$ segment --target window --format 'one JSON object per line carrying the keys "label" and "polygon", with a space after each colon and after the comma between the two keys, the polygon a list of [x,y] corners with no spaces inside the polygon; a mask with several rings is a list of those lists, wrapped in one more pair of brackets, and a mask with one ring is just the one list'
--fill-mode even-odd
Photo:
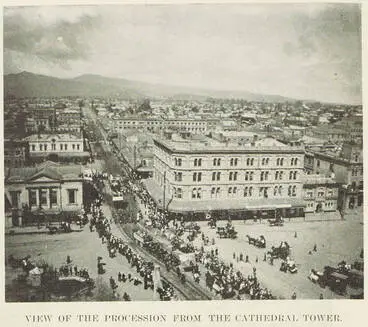
{"label": "window", "polygon": [[51,146],[52,150],[56,150],[56,144],[52,144]]}
{"label": "window", "polygon": [[75,144],[72,144],[72,149],[75,150]]}
{"label": "window", "polygon": [[182,172],[174,172],[174,175],[175,181],[182,181]]}
{"label": "window", "polygon": [[233,172],[230,172],[229,175],[229,180],[232,181],[233,177]]}
{"label": "window", "polygon": [[37,206],[37,191],[35,190],[30,190],[29,193],[29,205],[30,207],[35,206]]}
{"label": "window", "polygon": [[80,146],[81,145],[77,144],[77,150],[80,150]]}
{"label": "window", "polygon": [[44,144],[44,151],[47,151],[47,144]]}
{"label": "window", "polygon": [[246,172],[245,175],[245,180],[248,181],[249,179],[249,172]]}
{"label": "window", "polygon": [[202,163],[202,159],[201,158],[197,159],[198,158],[194,159],[194,166],[199,166],[197,167],[201,166]]}
{"label": "window", "polygon": [[308,198],[312,198],[313,196],[313,192],[310,191],[306,193],[306,195]]}
{"label": "window", "polygon": [[35,145],[33,143],[32,145],[31,148],[32,146],[32,151],[35,151]]}
{"label": "window", "polygon": [[192,193],[192,197],[193,199],[196,198],[197,193],[197,189],[195,188],[193,188]]}
{"label": "window", "polygon": [[230,161],[230,166],[237,166],[238,162],[238,158],[231,158]]}
{"label": "window", "polygon": [[213,161],[213,166],[217,166],[217,158],[214,158]]}
{"label": "window", "polygon": [[174,197],[177,198],[181,199],[182,197],[182,189],[180,188],[174,188]]}
{"label": "window", "polygon": [[216,193],[216,189],[217,188],[213,187],[211,189],[211,197],[214,197]]}
{"label": "window", "polygon": [[282,186],[279,186],[278,191],[279,195],[282,195]]}
{"label": "window", "polygon": [[291,196],[292,191],[292,187],[291,184],[288,188],[288,196]]}
{"label": "window", "polygon": [[230,166],[233,166],[234,160],[232,157],[230,160]]}
{"label": "window", "polygon": [[284,158],[281,158],[280,161],[280,166],[283,166]]}
{"label": "window", "polygon": [[221,173],[222,172],[217,172],[216,178],[217,176],[217,181],[220,181]]}
{"label": "window", "polygon": [[202,173],[200,172],[196,173],[198,172],[194,172],[193,175],[193,181],[199,181],[197,182],[201,181]]}
{"label": "window", "polygon": [[67,144],[64,144],[65,150],[67,150],[68,146]]}
{"label": "window", "polygon": [[289,173],[289,180],[293,178],[293,173],[291,170]]}
{"label": "window", "polygon": [[47,205],[47,191],[46,189],[42,189],[38,192],[40,192],[40,203],[42,206]]}
{"label": "window", "polygon": [[57,190],[55,189],[50,189],[50,206],[57,205]]}
{"label": "window", "polygon": [[278,186],[275,186],[274,189],[274,196],[277,196],[278,192]]}
{"label": "window", "polygon": [[294,158],[291,158],[291,166],[295,165],[294,164]]}
{"label": "window", "polygon": [[263,181],[264,179],[264,173],[262,170],[260,177],[260,181]]}
{"label": "window", "polygon": [[292,189],[292,196],[296,196],[296,186],[294,185]]}
{"label": "window", "polygon": [[67,190],[68,194],[68,203],[71,204],[75,204],[76,202],[76,191],[78,190],[73,189],[69,189]]}
{"label": "window", "polygon": [[197,159],[194,159],[194,166],[197,166]]}
{"label": "window", "polygon": [[228,194],[231,194],[232,192],[232,187],[229,187],[228,190]]}
{"label": "window", "polygon": [[216,172],[212,172],[212,181],[215,181],[216,179]]}
{"label": "window", "polygon": [[279,173],[279,180],[282,180],[283,178],[283,173],[285,172],[281,171]]}
{"label": "window", "polygon": [[320,160],[317,160],[316,163],[316,165],[319,169],[320,165]]}
{"label": "window", "polygon": [[182,164],[182,159],[180,158],[175,158],[175,166],[181,166]]}
{"label": "window", "polygon": [[269,173],[267,170],[265,173],[265,180],[268,180]]}
{"label": "window", "polygon": [[237,179],[238,172],[234,172],[233,176],[233,180],[236,181]]}
{"label": "window", "polygon": [[277,180],[279,176],[279,171],[276,171],[275,174],[275,180]]}
{"label": "window", "polygon": [[197,198],[200,199],[201,199],[201,188],[198,188],[197,191]]}
{"label": "window", "polygon": [[277,166],[281,165],[280,164],[280,158],[277,158],[276,163]]}
{"label": "window", "polygon": [[254,172],[250,172],[249,179],[251,182],[253,179]]}
{"label": "window", "polygon": [[63,144],[60,144],[60,150],[63,150]]}
{"label": "window", "polygon": [[216,190],[216,195],[217,197],[220,193],[220,188],[219,186]]}
{"label": "window", "polygon": [[293,175],[293,179],[296,180],[297,178],[297,171],[294,171]]}
{"label": "window", "polygon": [[43,145],[41,144],[39,144],[39,150],[42,151],[43,149]]}
{"label": "window", "polygon": [[297,166],[298,162],[298,158],[295,158],[294,161],[294,165]]}

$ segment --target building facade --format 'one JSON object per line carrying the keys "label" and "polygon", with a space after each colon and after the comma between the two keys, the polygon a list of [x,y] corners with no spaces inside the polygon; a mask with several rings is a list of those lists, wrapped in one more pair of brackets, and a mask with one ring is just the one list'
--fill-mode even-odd
{"label": "building facade", "polygon": [[335,176],[336,182],[340,184],[338,209],[343,211],[363,206],[363,178],[364,174],[363,165],[363,154],[361,145],[350,142],[345,142],[342,147],[342,150],[338,153],[332,153],[325,151],[315,151],[310,149],[306,153],[306,164],[308,171],[314,174],[331,175]]}
{"label": "building facade", "polygon": [[303,179],[305,208],[305,213],[318,213],[335,212],[338,208],[339,184],[331,177],[324,177],[320,175],[314,174],[316,175],[305,175]]}
{"label": "building facade", "polygon": [[79,213],[83,205],[83,185],[82,170],[80,165],[72,165],[62,166],[54,163],[46,162],[36,167],[12,168],[5,170],[5,204],[6,212],[12,212],[11,221],[7,224],[18,225],[22,225],[30,223],[31,215],[41,212],[47,215],[58,214],[65,212],[72,213]]}
{"label": "building facade", "polygon": [[34,134],[25,138],[24,141],[27,141],[29,145],[29,151],[30,159],[35,162],[40,160],[49,159],[54,161],[73,160],[83,160],[89,157],[89,153],[84,151],[84,142],[83,138],[76,136],[72,134]]}
{"label": "building facade", "polygon": [[267,138],[242,146],[224,143],[213,145],[209,143],[180,142],[154,139],[154,179],[162,193],[162,205],[166,210],[179,212],[194,211],[202,212],[230,210],[239,211],[246,211],[251,214],[274,215],[276,208],[280,210],[284,216],[294,216],[303,215],[303,186],[302,182],[304,155],[304,147],[289,147],[271,138]]}
{"label": "building facade", "polygon": [[202,120],[192,119],[169,119],[165,120],[161,119],[152,119],[130,118],[119,118],[114,121],[114,132],[120,132],[133,129],[137,130],[158,131],[166,129],[171,129],[180,132],[202,133],[206,133],[212,130],[215,130],[218,124],[218,121],[213,119],[206,119]]}

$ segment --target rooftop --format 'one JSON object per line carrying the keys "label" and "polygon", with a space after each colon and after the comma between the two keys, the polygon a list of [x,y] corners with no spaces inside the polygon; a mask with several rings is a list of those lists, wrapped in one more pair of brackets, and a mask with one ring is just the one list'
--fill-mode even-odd
{"label": "rooftop", "polygon": [[193,153],[214,152],[255,152],[253,151],[260,152],[264,151],[273,152],[293,152],[295,153],[300,152],[304,153],[304,147],[300,146],[288,146],[271,137],[266,137],[263,139],[240,145],[237,143],[227,141],[221,142],[210,138],[206,138],[198,141],[191,139],[180,139],[176,136],[175,140],[162,139],[154,139],[155,144],[163,147],[172,152],[189,152]]}

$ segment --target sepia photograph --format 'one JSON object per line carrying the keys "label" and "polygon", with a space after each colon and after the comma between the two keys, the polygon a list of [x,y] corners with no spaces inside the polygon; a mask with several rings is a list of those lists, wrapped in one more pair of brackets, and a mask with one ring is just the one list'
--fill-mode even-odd
{"label": "sepia photograph", "polygon": [[364,299],[364,283],[362,49],[361,5],[356,3],[147,4],[36,6],[8,6],[3,8],[3,38],[4,260],[5,303],[54,302],[315,300]]}

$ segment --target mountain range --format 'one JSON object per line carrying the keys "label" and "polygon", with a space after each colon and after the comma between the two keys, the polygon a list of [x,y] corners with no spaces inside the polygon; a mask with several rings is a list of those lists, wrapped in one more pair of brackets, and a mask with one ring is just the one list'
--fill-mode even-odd
{"label": "mountain range", "polygon": [[180,100],[202,100],[210,97],[215,98],[232,99],[230,98],[242,99],[250,101],[271,102],[277,102],[296,101],[293,99],[275,95],[266,95],[253,93],[245,91],[226,91],[187,87],[173,86],[135,81],[121,78],[113,78],[89,74],[82,75],[75,78],[67,79],[63,79],[44,75],[40,75],[24,71],[16,74],[9,74],[4,76],[4,96],[25,97],[61,97],[65,96],[96,97],[119,97],[125,99],[162,98],[168,98]]}

